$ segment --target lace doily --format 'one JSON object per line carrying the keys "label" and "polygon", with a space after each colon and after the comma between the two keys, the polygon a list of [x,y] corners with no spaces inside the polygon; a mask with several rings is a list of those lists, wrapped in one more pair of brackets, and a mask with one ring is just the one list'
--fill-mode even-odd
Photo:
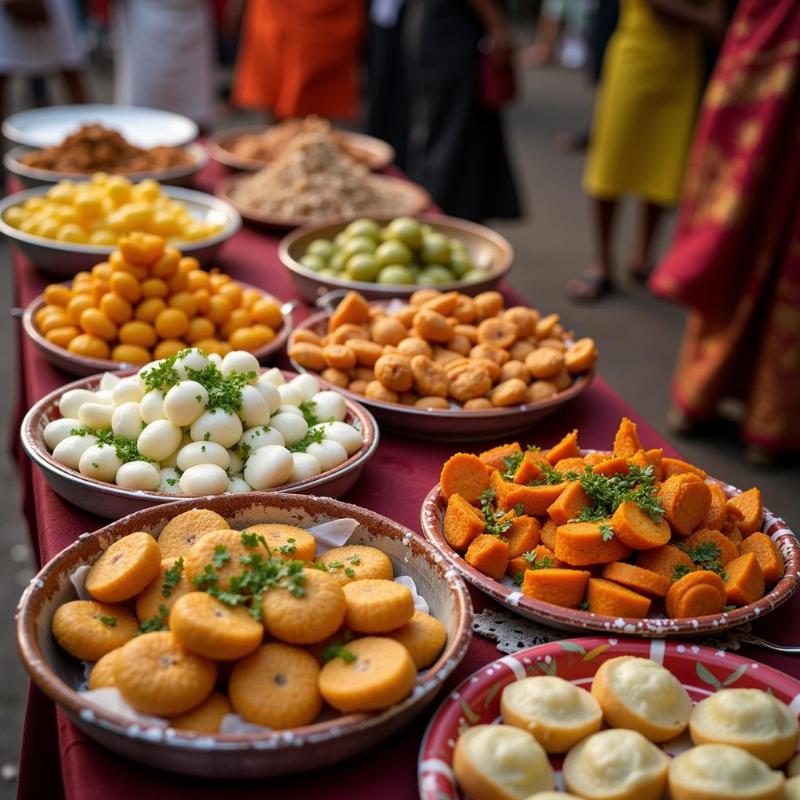
{"label": "lace doily", "polygon": [[[532,621],[503,610],[487,609],[475,615],[473,629],[475,633],[496,643],[498,650],[507,655],[526,648],[571,637],[571,634]],[[699,639],[698,643],[720,650],[738,651],[743,643],[741,637],[751,632],[751,625],[746,624],[736,628],[721,632],[719,636]]]}

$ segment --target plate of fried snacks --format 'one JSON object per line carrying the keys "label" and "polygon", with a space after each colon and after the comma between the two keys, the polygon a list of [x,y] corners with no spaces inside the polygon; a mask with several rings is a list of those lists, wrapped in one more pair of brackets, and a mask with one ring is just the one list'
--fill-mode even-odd
{"label": "plate of fried snacks", "polygon": [[488,664],[461,683],[435,712],[423,740],[417,765],[421,800],[570,800],[634,800],[736,798],[743,800],[780,800],[797,796],[800,786],[796,697],[800,694],[800,682],[775,669],[728,652],[686,643],[659,640],[643,641],[597,637],[566,640],[528,648]]}
{"label": "plate of fried snacks", "polygon": [[581,451],[576,429],[550,448],[522,447],[515,441],[478,453],[457,453],[443,465],[439,483],[428,493],[420,513],[424,533],[469,581],[515,613],[568,631],[585,630],[653,637],[694,636],[722,631],[764,616],[785,602],[796,591],[800,561],[800,545],[784,521],[763,507],[758,486],[742,491],[707,475],[700,467],[643,446],[634,422],[623,417],[609,452]]}
{"label": "plate of fried snacks", "polygon": [[395,155],[394,150],[387,142],[365,134],[334,128],[326,121],[313,115],[303,118],[291,119],[269,127],[257,126],[238,127],[221,131],[211,137],[208,144],[210,153],[215,160],[232,169],[253,172],[276,160],[297,135],[310,131],[325,131],[350,158],[374,171],[379,171],[392,163]]}
{"label": "plate of fried snacks", "polygon": [[315,769],[356,755],[395,732],[425,708],[463,657],[470,639],[471,604],[463,581],[427,542],[392,520],[356,506],[321,497],[256,493],[182,501],[139,512],[81,537],[51,560],[28,586],[17,610],[17,633],[21,657],[34,682],[91,738],[116,752],[152,766],[183,773],[218,778],[251,778]]}
{"label": "plate of fried snacks", "polygon": [[573,339],[555,314],[544,315],[535,309],[520,306],[508,307],[499,291],[483,292],[473,297],[455,291],[443,292],[436,289],[420,289],[406,301],[369,302],[357,292],[348,292],[333,311],[324,311],[307,318],[291,335],[287,353],[296,368],[314,374],[370,407],[380,422],[410,435],[439,440],[467,441],[494,438],[525,430],[588,388],[598,354],[592,338]]}
{"label": "plate of fried snacks", "polygon": [[386,216],[419,214],[430,205],[430,197],[424,189],[413,182],[397,177],[373,174],[365,165],[354,160],[342,150],[328,128],[309,129],[294,136],[281,151],[277,158],[255,173],[230,177],[221,182],[216,193],[236,208],[246,221],[283,229],[298,227],[311,222],[333,223],[367,214]]}
{"label": "plate of fried snacks", "polygon": [[55,183],[59,180],[89,178],[93,173],[123,174],[134,180],[150,178],[166,183],[183,185],[209,161],[207,151],[199,145],[193,144],[182,147],[163,145],[143,148],[132,144],[120,133],[97,124],[83,126],[56,145],[39,149],[18,146],[8,151],[4,157],[4,164],[9,173],[18,176],[26,187]]}
{"label": "plate of fried snacks", "polygon": [[52,364],[72,374],[86,376],[105,371],[144,365],[152,360],[170,357],[192,346],[223,357],[233,349],[246,350],[263,362],[284,346],[292,326],[290,307],[260,289],[235,280],[218,269],[204,270],[197,259],[165,244],[162,238],[135,234],[123,237],[111,255],[64,283],[51,284],[25,308],[22,319],[24,331]]}

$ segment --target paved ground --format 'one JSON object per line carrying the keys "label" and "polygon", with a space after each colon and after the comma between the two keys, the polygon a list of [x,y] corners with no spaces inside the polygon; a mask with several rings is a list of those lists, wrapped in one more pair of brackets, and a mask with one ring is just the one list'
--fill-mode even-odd
{"label": "paved ground", "polygon": [[[557,132],[580,130],[590,115],[591,94],[580,75],[552,69],[526,75],[524,100],[509,116],[510,137],[530,215],[525,222],[495,226],[512,240],[518,254],[511,282],[531,303],[560,312],[569,325],[596,338],[601,351],[602,373],[629,402],[665,434],[663,420],[668,407],[668,387],[683,321],[682,311],[648,297],[641,289],[627,286],[616,296],[595,307],[577,307],[566,300],[562,291],[565,280],[589,261],[591,253],[586,204],[580,188],[581,155],[558,155],[552,143]],[[11,799],[27,682],[17,660],[13,637],[13,611],[22,587],[32,575],[26,533],[18,509],[16,469],[2,448],[0,460],[0,560],[0,713],[0,800]],[[730,430],[722,430],[709,440],[677,442],[681,449],[712,472],[743,488],[758,483],[764,491],[766,503],[800,526],[797,490],[800,480],[800,464],[769,472],[758,470],[743,460],[739,444]],[[7,246],[0,241],[0,385],[7,388],[0,393],[0,439],[6,442],[16,374],[13,360],[15,331],[8,313],[11,298]],[[630,214],[625,215],[621,232],[623,242],[630,240]],[[100,99],[106,94],[101,85]]]}

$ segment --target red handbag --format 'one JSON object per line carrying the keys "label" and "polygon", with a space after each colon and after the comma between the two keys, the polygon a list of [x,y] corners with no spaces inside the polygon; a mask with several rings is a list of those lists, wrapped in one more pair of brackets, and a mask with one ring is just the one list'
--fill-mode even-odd
{"label": "red handbag", "polygon": [[488,37],[480,40],[478,44],[479,56],[479,88],[482,105],[489,110],[497,109],[510,102],[516,98],[517,90],[516,72],[512,58],[500,60],[494,56],[494,44]]}

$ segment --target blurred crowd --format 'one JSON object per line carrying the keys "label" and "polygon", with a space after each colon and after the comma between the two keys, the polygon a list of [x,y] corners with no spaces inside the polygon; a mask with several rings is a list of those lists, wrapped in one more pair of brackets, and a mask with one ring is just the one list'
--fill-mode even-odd
{"label": "blurred crowd", "polygon": [[[8,76],[27,75],[35,103],[47,102],[46,76],[59,75],[69,102],[85,102],[86,43],[113,55],[115,102],[175,110],[208,127],[215,109],[217,63],[230,65],[233,77],[227,101],[235,106],[262,110],[273,120],[316,114],[361,127],[395,146],[399,168],[427,188],[444,212],[474,220],[520,217],[522,212],[503,128],[506,107],[517,97],[517,71],[556,64],[585,70],[597,89],[594,111],[586,131],[570,132],[562,144],[586,150],[584,180],[596,250],[592,263],[566,284],[567,295],[577,302],[595,301],[615,290],[616,265],[615,224],[620,199],[634,197],[640,208],[637,240],[624,270],[660,296],[685,304],[691,311],[675,377],[673,424],[686,431],[713,420],[721,398],[733,395],[746,401],[743,435],[762,456],[800,448],[800,45],[800,2],[789,0],[361,0],[0,0],[0,103]],[[676,235],[665,257],[656,266],[652,243],[666,211],[678,207]]]}

